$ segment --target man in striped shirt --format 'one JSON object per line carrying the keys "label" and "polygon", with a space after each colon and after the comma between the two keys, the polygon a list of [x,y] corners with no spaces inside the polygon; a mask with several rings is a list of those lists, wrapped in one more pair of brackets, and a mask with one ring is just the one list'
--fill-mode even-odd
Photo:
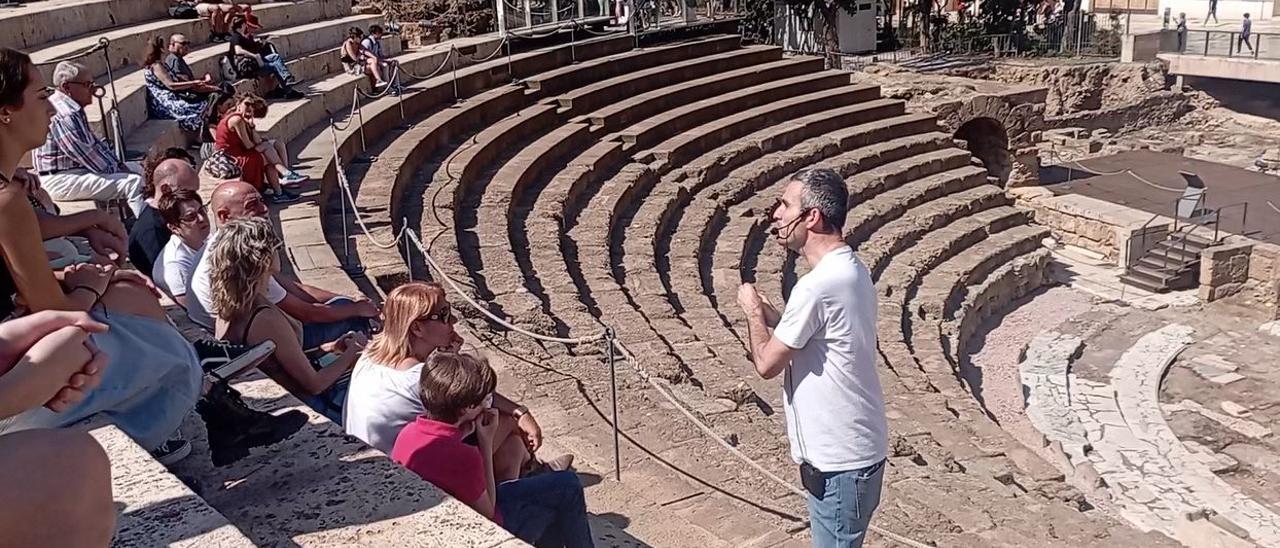
{"label": "man in striped shirt", "polygon": [[99,86],[94,83],[92,76],[84,66],[77,63],[64,61],[56,66],[53,76],[53,83],[57,91],[48,97],[56,112],[52,118],[47,142],[33,153],[33,164],[44,188],[53,199],[64,201],[125,199],[136,216],[145,206],[142,176],[132,172],[114,153],[106,142],[92,132],[84,108],[91,103]]}

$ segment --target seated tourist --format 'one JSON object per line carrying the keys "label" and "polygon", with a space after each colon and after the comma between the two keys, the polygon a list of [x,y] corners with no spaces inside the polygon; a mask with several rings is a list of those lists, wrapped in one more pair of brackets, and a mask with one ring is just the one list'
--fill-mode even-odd
{"label": "seated tourist", "polygon": [[[277,275],[267,282],[267,300],[276,305],[287,314],[303,324],[302,346],[309,350],[333,341],[350,331],[368,334],[371,326],[370,319],[379,316],[378,307],[364,298],[353,298],[336,294],[305,284],[289,276]],[[249,184],[231,180],[218,186],[211,197],[210,204],[216,226],[220,227],[233,220],[253,217],[266,219],[269,211],[260,194]],[[206,251],[202,256],[188,285],[188,291],[195,299],[188,298],[188,316],[195,322],[213,330],[215,321],[210,311],[215,311],[211,280],[211,262],[208,250],[212,248],[221,231],[216,228],[206,244]]]}
{"label": "seated tourist", "polygon": [[348,377],[366,342],[365,335],[358,333],[347,333],[335,342],[322,345],[320,350],[329,353],[313,361],[304,350],[301,325],[277,307],[268,297],[268,288],[273,276],[280,272],[279,253],[282,242],[266,219],[242,218],[220,226],[216,240],[211,242],[206,253],[211,259],[211,272],[214,309],[218,311],[218,337],[237,344],[254,345],[267,341],[275,342],[276,351],[261,367],[266,374],[315,410],[340,425]]}
{"label": "seated tourist", "polygon": [[210,231],[210,224],[202,198],[196,192],[184,189],[165,195],[160,202],[159,212],[172,236],[161,253],[152,273],[152,278],[157,287],[181,306],[186,307],[187,299],[187,282],[193,273]]}
{"label": "seated tourist", "polygon": [[116,155],[109,144],[93,132],[89,124],[84,108],[93,102],[98,87],[89,71],[78,63],[63,61],[56,66],[52,77],[55,90],[48,98],[55,111],[49,128],[47,141],[40,146],[33,155],[32,162],[43,187],[56,201],[125,199],[134,215],[140,214],[144,201],[142,176],[131,171]]}
{"label": "seated tourist", "polygon": [[199,176],[188,161],[178,158],[168,158],[157,163],[146,181],[147,202],[143,212],[139,215],[128,233],[128,253],[130,261],[140,272],[151,273],[163,249],[170,239],[171,233],[159,210],[160,201],[165,195],[183,190],[198,191],[200,184]]}
{"label": "seated tourist", "polygon": [[[251,367],[264,358],[260,349],[234,349],[222,345],[205,344],[194,347],[170,324],[149,280],[134,271],[118,269],[111,265],[77,264],[57,272],[50,268],[41,243],[40,223],[24,189],[10,181],[22,156],[45,140],[48,127],[47,93],[42,76],[26,54],[0,47],[0,143],[0,155],[0,319],[48,310],[83,311],[110,329],[91,335],[92,343],[111,359],[103,370],[103,388],[88,391],[82,399],[56,412],[46,408],[27,409],[0,423],[0,433],[67,426],[101,413],[163,462],[170,462],[190,452],[190,445],[174,436],[181,421],[194,407],[203,387],[201,366]],[[252,411],[215,385],[200,411],[216,456],[219,442],[236,451],[279,441],[286,426],[301,427],[295,417],[276,417]]]}
{"label": "seated tourist", "polygon": [[210,93],[223,93],[223,95],[231,95],[237,90],[228,82],[214,83],[214,75],[207,73],[198,79],[187,63],[187,55],[191,50],[191,42],[184,35],[174,35],[169,37],[169,54],[164,56],[164,64],[173,80],[169,88],[180,93],[184,93],[195,100],[203,102],[209,100]]}
{"label": "seated tourist", "polygon": [[[456,321],[442,287],[435,283],[411,282],[392,289],[384,303],[382,332],[374,336],[352,373],[345,411],[344,426],[347,432],[385,453],[390,453],[400,430],[425,411],[418,386],[424,362],[436,351],[458,352],[462,341],[453,326]],[[534,469],[566,470],[572,465],[572,455],[565,455],[546,463],[537,462],[532,456],[542,445],[541,426],[527,409],[498,394],[493,405],[499,412],[499,435],[495,453],[495,476],[499,482],[517,478]]]}
{"label": "seated tourist", "polygon": [[[498,410],[492,408],[495,399],[496,375],[486,360],[465,354],[435,352],[426,361],[421,373],[420,396],[425,412],[401,431],[390,454],[391,458],[500,525],[525,542],[539,546],[592,547],[593,540],[587,519],[583,486],[573,471],[554,471],[508,481],[499,481],[495,476],[495,453],[499,450],[501,427]],[[478,445],[470,445],[463,440],[474,433]]]}
{"label": "seated tourist", "polygon": [[[269,202],[276,204],[290,203],[298,200],[299,196],[285,189],[282,185],[295,185],[303,182],[307,179],[287,166],[288,155],[282,144],[275,140],[261,138],[254,126],[254,119],[267,115],[267,103],[262,99],[250,93],[236,96],[236,106],[222,117],[215,133],[215,152],[229,157],[241,170],[240,180],[249,183],[262,192]],[[212,157],[211,162],[220,161]]]}
{"label": "seated tourist", "polygon": [[204,0],[194,5],[198,15],[209,20],[210,28],[210,42],[225,42],[230,39],[231,21],[236,18],[251,15],[252,6],[248,4],[237,4],[220,0]]}
{"label": "seated tourist", "polygon": [[189,134],[198,136],[203,123],[203,117],[209,102],[224,90],[213,82],[212,76],[206,74],[202,79],[195,79],[188,67],[185,74],[175,73],[175,67],[180,70],[187,65],[182,58],[188,50],[189,44],[184,35],[173,35],[166,50],[165,40],[155,36],[148,44],[143,56],[144,78],[147,91],[148,115],[153,118],[176,120],[181,128]]}
{"label": "seated tourist", "polygon": [[[252,29],[244,18],[238,17],[232,21],[230,36],[230,54],[233,59],[238,55],[251,57],[259,68],[259,90],[265,93],[266,98],[277,99],[300,99],[306,96],[292,88],[293,78],[282,56],[274,45],[268,41],[254,36]],[[261,81],[264,77],[269,81]]]}
{"label": "seated tourist", "polygon": [[[0,435],[0,546],[107,546],[115,531],[115,511],[111,490],[110,464],[104,451],[89,434],[80,431],[39,429]],[[89,336],[107,328],[84,312],[60,312],[46,311],[0,323],[0,417],[0,421],[42,406],[58,412],[75,404],[99,384],[106,356],[91,345]]]}
{"label": "seated tourist", "polygon": [[357,27],[350,27],[348,31],[348,36],[341,46],[340,60],[349,71],[355,74],[367,74],[374,78],[374,88],[386,86],[388,83],[384,75],[383,64],[379,58],[372,52],[365,48],[362,41],[364,37],[364,31]]}

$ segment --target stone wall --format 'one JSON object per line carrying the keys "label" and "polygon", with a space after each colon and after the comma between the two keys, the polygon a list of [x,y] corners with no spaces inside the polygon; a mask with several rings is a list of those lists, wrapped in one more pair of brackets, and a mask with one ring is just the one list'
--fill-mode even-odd
{"label": "stone wall", "polygon": [[1103,128],[1113,131],[1142,128],[1167,124],[1175,121],[1193,110],[1190,98],[1180,92],[1170,91],[1156,91],[1131,104],[1113,106],[1095,110],[1083,111],[1057,116],[1047,117],[1044,121],[1046,127],[1077,127],[1092,130]]}
{"label": "stone wall", "polygon": [[1059,116],[1084,111],[1092,111],[1134,104],[1154,93],[1166,89],[1166,73],[1163,63],[1127,64],[1104,62],[1081,64],[1048,63],[1029,60],[1016,60],[987,63],[983,65],[949,71],[951,74],[1001,82],[1033,85],[1047,89],[1044,112],[1048,116]]}
{"label": "stone wall", "polygon": [[1252,243],[1233,243],[1207,248],[1201,254],[1199,296],[1202,301],[1209,302],[1240,292],[1249,281],[1251,254],[1254,247]]}
{"label": "stone wall", "polygon": [[[1037,223],[1049,228],[1059,242],[1096,252],[1118,265],[1125,261],[1131,252],[1129,242],[1151,218],[1150,214],[1126,207],[1079,195],[1055,196],[1050,190],[1040,187],[1013,188],[1009,191],[1016,201],[1017,206],[1031,210]],[[1155,236],[1149,235],[1152,242],[1159,241]],[[1158,219],[1154,225],[1164,225]]]}

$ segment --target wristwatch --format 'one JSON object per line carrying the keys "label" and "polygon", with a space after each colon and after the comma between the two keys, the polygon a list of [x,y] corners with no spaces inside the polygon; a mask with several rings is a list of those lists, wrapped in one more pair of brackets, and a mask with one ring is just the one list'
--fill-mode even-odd
{"label": "wristwatch", "polygon": [[511,413],[512,417],[518,420],[529,413],[528,407],[521,405],[513,409]]}

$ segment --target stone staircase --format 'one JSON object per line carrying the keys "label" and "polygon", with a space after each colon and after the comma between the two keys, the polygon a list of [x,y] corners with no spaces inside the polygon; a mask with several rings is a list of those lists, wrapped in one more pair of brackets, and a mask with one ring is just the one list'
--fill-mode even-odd
{"label": "stone staircase", "polygon": [[[767,210],[788,173],[809,165],[828,165],[846,176],[854,201],[845,237],[874,270],[881,297],[880,338],[894,449],[879,526],[938,545],[1100,546],[1131,542],[1148,547],[1165,543],[1087,508],[1054,468],[1004,433],[968,392],[964,343],[983,320],[1040,286],[1048,253],[1038,243],[1047,234],[991,183],[986,170],[939,129],[931,116],[908,113],[903,102],[881,99],[878,88],[851,84],[848,74],[823,70],[818,59],[784,58],[778,48],[742,45],[712,29],[701,35],[659,44],[607,37],[520,53],[459,71],[457,101],[447,78],[420,82],[406,100],[403,123],[394,102],[382,100],[365,107],[365,152],[354,130],[339,133],[339,152],[361,216],[384,243],[404,226],[421,234],[433,259],[475,299],[524,330],[562,337],[593,336],[611,325],[635,359],[636,371],[622,370],[618,378],[623,477],[638,474],[644,487],[628,494],[654,509],[628,525],[648,536],[654,520],[698,535],[663,540],[662,546],[704,546],[709,536],[731,546],[770,546],[803,541],[803,501],[727,456],[666,401],[665,393],[775,475],[795,476],[783,442],[778,385],[759,380],[751,370],[734,293],[741,281],[755,281],[779,303],[803,268],[766,239]],[[544,344],[489,325],[479,312],[458,304],[478,338],[513,377],[513,391],[565,426],[552,437],[597,470],[613,471],[608,424],[608,376],[599,344]],[[357,234],[351,206],[339,203],[336,168],[327,136],[303,141],[302,153],[328,151],[310,172],[323,178],[321,227],[310,216],[312,205],[299,206],[301,222],[328,235],[329,254],[310,246],[307,274],[326,280],[344,275],[339,262],[366,268],[346,283],[384,292],[407,279],[441,279],[411,247],[384,248]],[[617,486],[606,482],[588,489],[588,501],[611,499]],[[378,159],[370,166],[349,163],[360,151]]]}
{"label": "stone staircase", "polygon": [[1199,225],[1192,224],[1170,233],[1125,270],[1119,279],[1124,283],[1158,293],[1191,288],[1197,285],[1201,252],[1220,243],[1195,232]]}

